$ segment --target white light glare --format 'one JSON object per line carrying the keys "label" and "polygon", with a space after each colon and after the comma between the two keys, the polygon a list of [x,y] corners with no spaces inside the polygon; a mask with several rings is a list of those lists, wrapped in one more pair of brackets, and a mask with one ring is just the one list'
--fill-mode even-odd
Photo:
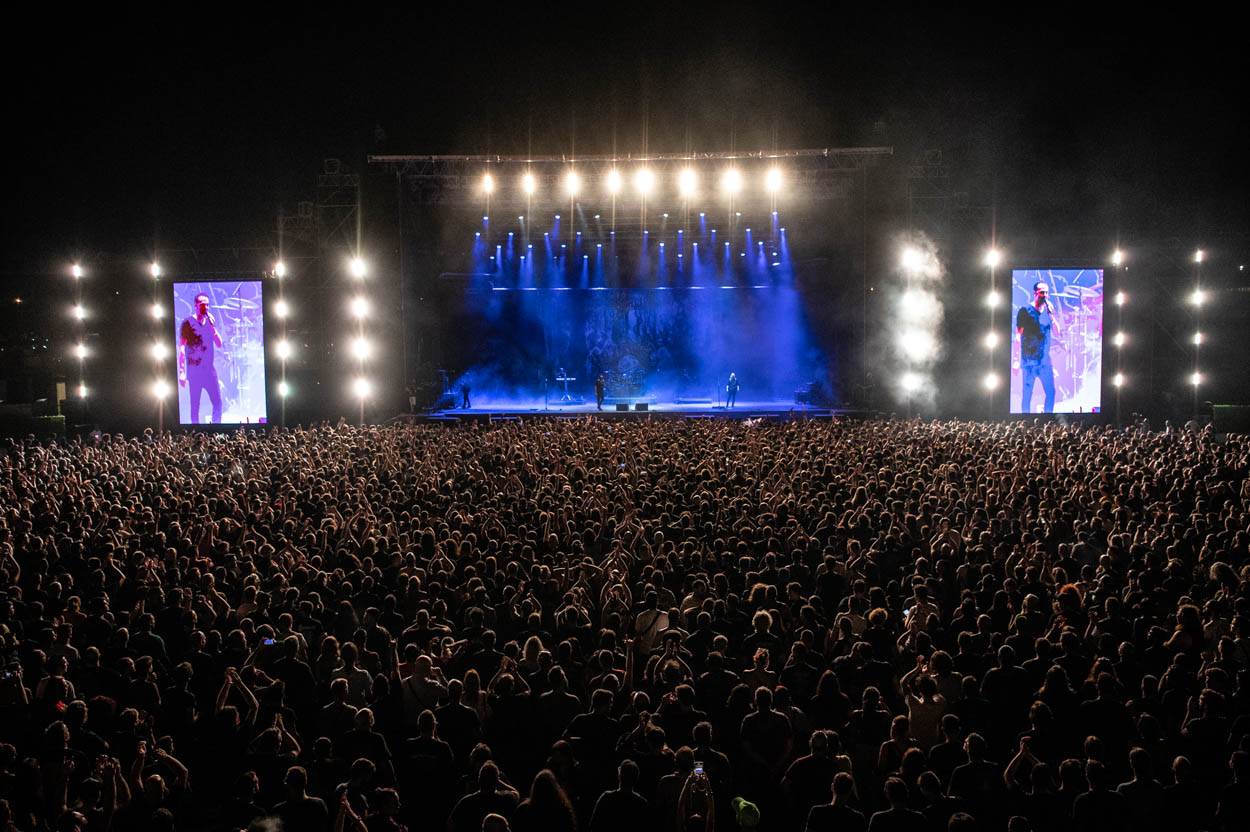
{"label": "white light glare", "polygon": [[85,312],[84,308],[80,305],[75,305],[72,310],[73,314],[76,319],[81,320],[85,317]]}
{"label": "white light glare", "polygon": [[1203,337],[1201,332],[1195,332],[1193,339],[1193,343],[1196,345],[1201,345],[1203,342]]}
{"label": "white light glare", "polygon": [[984,385],[987,390],[995,390],[999,384],[999,379],[997,375],[993,373],[989,373],[984,379]]}
{"label": "white light glare", "polygon": [[985,264],[991,268],[996,268],[1001,263],[1002,255],[997,249],[989,249],[985,256]]}
{"label": "white light glare", "polygon": [[351,310],[353,315],[358,318],[363,318],[367,316],[369,311],[369,303],[364,297],[357,297],[352,300],[351,305]]}
{"label": "white light glare", "polygon": [[77,278],[81,278],[84,274],[82,267],[78,264],[74,264],[72,267],[72,273],[73,277]]}
{"label": "white light glare", "polygon": [[919,389],[922,383],[921,377],[914,373],[905,373],[900,379],[900,383],[904,390],[910,393]]}
{"label": "white light glare", "polygon": [[1194,306],[1199,306],[1205,301],[1205,294],[1200,290],[1195,290],[1190,297],[1190,301]]}
{"label": "white light glare", "polygon": [[1116,293],[1115,298],[1115,304],[1118,306],[1123,306],[1126,301],[1126,294],[1121,291]]}
{"label": "white light glare", "polygon": [[574,171],[570,171],[566,177],[566,188],[570,196],[575,196],[578,194],[580,187],[580,176]]}
{"label": "white light glare", "polygon": [[1114,345],[1118,347],[1122,347],[1126,341],[1124,332],[1117,332],[1113,339]]}
{"label": "white light glare", "polygon": [[1198,372],[1194,372],[1191,377],[1191,382],[1194,386],[1198,386],[1201,382],[1201,374]]}
{"label": "white light glare", "polygon": [[1001,298],[998,292],[994,291],[990,291],[987,295],[985,301],[987,306],[991,308],[996,308],[1000,303]]}
{"label": "white light glare", "polygon": [[85,385],[80,384],[77,388],[77,395],[81,398],[85,398],[87,395],[87,389]]}
{"label": "white light glare", "polygon": [[724,190],[731,196],[736,194],[742,190],[742,173],[736,169],[732,168],[724,171],[722,183]]}
{"label": "white light glare", "polygon": [[1199,248],[1194,255],[1194,263],[1202,263],[1205,258],[1205,252]]}
{"label": "white light glare", "polygon": [[279,318],[285,318],[289,313],[289,306],[285,300],[280,300],[276,302],[274,309],[275,315]]}
{"label": "white light glare", "polygon": [[357,257],[352,259],[350,266],[350,271],[353,276],[359,279],[365,277],[367,272],[367,267],[364,261],[361,258]]}
{"label": "white light glare", "polygon": [[75,353],[76,357],[80,359],[85,358],[87,354],[87,350],[84,344],[78,343],[75,348]]}
{"label": "white light glare", "polygon": [[362,360],[368,358],[371,353],[371,345],[367,339],[361,337],[353,340],[351,347],[353,355],[358,359]]}
{"label": "white light glare", "polygon": [[536,189],[536,180],[532,173],[527,173],[523,175],[522,186],[526,194],[532,195]]}
{"label": "white light glare", "polygon": [[158,303],[154,303],[151,309],[152,316],[156,319],[161,319],[164,314],[164,310],[162,305]]}
{"label": "white light glare", "polygon": [[163,380],[158,380],[153,384],[152,391],[155,397],[159,399],[163,399],[169,394],[169,386],[167,382]]}
{"label": "white light glare", "polygon": [[607,179],[607,186],[610,193],[614,195],[620,191],[622,182],[620,172],[614,169],[609,172]]}
{"label": "white light glare", "polygon": [[923,267],[923,254],[917,249],[909,247],[903,250],[901,257],[901,261],[903,268],[911,272],[917,272]]}
{"label": "white light glare", "polygon": [[782,175],[780,169],[774,168],[768,171],[765,178],[766,189],[771,193],[775,194],[780,191],[782,184]]}
{"label": "white light glare", "polygon": [[371,386],[368,380],[362,377],[356,379],[353,385],[353,389],[356,395],[360,398],[365,398],[370,394]]}
{"label": "white light glare", "polygon": [[284,262],[280,261],[275,264],[274,269],[274,274],[278,277],[284,277],[287,272],[287,268]]}
{"label": "white light glare", "polygon": [[1124,255],[1122,251],[1117,249],[1114,252],[1112,256],[1112,264],[1118,267],[1124,262]]}
{"label": "white light glare", "polygon": [[921,361],[931,358],[936,350],[936,342],[930,333],[918,330],[905,333],[899,338],[899,345],[905,356],[913,361]]}
{"label": "white light glare", "polygon": [[689,197],[694,194],[696,186],[696,175],[693,169],[685,168],[679,174],[678,181],[680,193],[684,197]]}
{"label": "white light glare", "polygon": [[153,358],[158,361],[162,361],[168,357],[169,353],[167,345],[163,342],[158,341],[153,344],[151,350]]}
{"label": "white light glare", "polygon": [[989,349],[993,349],[997,347],[999,341],[997,333],[991,331],[986,335],[984,340],[985,346]]}
{"label": "white light glare", "polygon": [[1123,386],[1124,382],[1124,377],[1122,373],[1116,373],[1113,377],[1112,382],[1114,386],[1118,388]]}
{"label": "white light glare", "polygon": [[650,192],[654,184],[654,174],[647,168],[640,168],[635,175],[634,182],[635,186],[639,193],[645,195]]}
{"label": "white light glare", "polygon": [[277,387],[278,395],[284,398],[289,395],[289,386],[286,381],[280,381]]}
{"label": "white light glare", "polygon": [[482,185],[482,189],[484,193],[490,195],[494,190],[494,180],[490,173],[483,174]]}
{"label": "white light glare", "polygon": [[162,273],[159,263],[155,262],[151,264],[150,271],[151,275],[155,278],[159,278]]}
{"label": "white light glare", "polygon": [[276,351],[278,356],[283,359],[289,358],[292,352],[292,348],[288,340],[280,340],[276,346]]}

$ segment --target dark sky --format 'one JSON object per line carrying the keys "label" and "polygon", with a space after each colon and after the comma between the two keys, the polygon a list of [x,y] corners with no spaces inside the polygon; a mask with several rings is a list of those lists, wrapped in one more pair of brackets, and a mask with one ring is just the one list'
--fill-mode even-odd
{"label": "dark sky", "polygon": [[1247,115],[1245,49],[1233,27],[1174,8],[1166,19],[1135,19],[1152,13],[1139,4],[1121,15],[1032,3],[1026,18],[1000,4],[996,11],[906,11],[894,4],[808,7],[786,3],[693,5],[670,3],[557,6],[447,3],[454,10],[378,13],[353,5],[237,11],[203,6],[201,20],[108,8],[80,14],[57,7],[27,27],[33,49],[10,49],[1,60],[10,79],[9,162],[16,177],[6,203],[4,275],[53,269],[77,256],[142,257],[154,245],[212,247],[261,243],[279,207],[307,197],[324,156],[361,159],[381,126],[387,153],[579,153],[815,147],[889,143],[905,159],[925,147],[943,148],[961,187],[1018,224],[1083,226],[1095,232],[1164,237],[1247,229]]}

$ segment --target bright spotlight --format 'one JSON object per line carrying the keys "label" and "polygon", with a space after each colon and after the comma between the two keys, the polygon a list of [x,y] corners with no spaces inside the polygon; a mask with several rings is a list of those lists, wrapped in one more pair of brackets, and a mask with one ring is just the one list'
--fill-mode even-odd
{"label": "bright spotlight", "polygon": [[274,269],[274,274],[278,277],[284,277],[287,272],[287,268],[284,262],[279,261],[275,264]]}
{"label": "bright spotlight", "polygon": [[997,333],[993,332],[988,332],[984,340],[985,346],[989,349],[993,349],[997,347],[999,340]]}
{"label": "bright spotlight", "polygon": [[985,375],[984,384],[987,390],[995,390],[999,384],[999,379],[997,375],[993,373]]}
{"label": "bright spotlight", "polygon": [[289,395],[289,384],[285,381],[280,381],[277,387],[277,391],[280,396],[284,398]]}
{"label": "bright spotlight", "polygon": [[636,173],[634,179],[634,184],[639,193],[645,195],[649,193],[654,184],[654,174],[647,168],[640,168]]}
{"label": "bright spotlight", "polygon": [[355,297],[351,303],[351,311],[354,316],[358,318],[363,318],[367,316],[369,312],[369,303],[364,297]]}
{"label": "bright spotlight", "polygon": [[1115,298],[1115,304],[1118,306],[1123,306],[1126,301],[1126,294],[1121,291],[1116,293]]}
{"label": "bright spotlight", "polygon": [[81,384],[77,388],[77,394],[79,398],[85,398],[87,395],[87,389],[85,385]]}
{"label": "bright spotlight", "polygon": [[169,393],[169,384],[164,380],[158,380],[153,384],[152,391],[154,396],[159,399],[164,399]]}
{"label": "bright spotlight", "polygon": [[357,257],[350,262],[350,273],[355,277],[359,279],[364,278],[367,273],[367,267],[364,261],[361,258]]}
{"label": "bright spotlight", "polygon": [[289,313],[289,306],[285,300],[280,300],[275,303],[274,309],[275,315],[279,318],[285,318]]}
{"label": "bright spotlight", "polygon": [[743,183],[741,172],[733,167],[723,172],[722,185],[726,193],[730,195],[735,195],[741,191]]}
{"label": "bright spotlight", "polygon": [[923,254],[917,249],[908,247],[902,252],[901,261],[903,268],[913,273],[920,271],[923,265]]}
{"label": "bright spotlight", "polygon": [[1118,267],[1124,262],[1124,253],[1120,250],[1116,249],[1112,256],[1112,264]]}
{"label": "bright spotlight", "polygon": [[622,181],[620,173],[615,168],[609,172],[607,179],[607,186],[610,193],[614,195],[620,192]]}
{"label": "bright spotlight", "polygon": [[684,197],[689,197],[694,194],[697,182],[696,175],[693,169],[685,168],[679,174],[678,181],[680,194]]}
{"label": "bright spotlight", "polygon": [[154,303],[151,309],[152,316],[156,319],[160,319],[164,316],[164,311],[163,306],[159,303]]}
{"label": "bright spotlight", "polygon": [[85,358],[87,354],[87,350],[84,344],[79,343],[75,346],[75,350],[74,350],[76,357],[80,359]]}
{"label": "bright spotlight", "polygon": [[1201,332],[1195,332],[1193,337],[1193,341],[1194,345],[1201,345],[1203,342],[1203,337]]}
{"label": "bright spotlight", "polygon": [[782,185],[782,174],[779,168],[772,168],[767,173],[765,177],[765,185],[768,192],[774,194],[778,193]]}
{"label": "bright spotlight", "polygon": [[1113,339],[1115,346],[1120,347],[1124,346],[1125,340],[1125,334],[1122,332],[1117,332]]}
{"label": "bright spotlight", "polygon": [[363,399],[369,395],[371,390],[371,386],[369,381],[365,378],[361,377],[355,380],[353,384],[353,390],[358,397]]}
{"label": "bright spotlight", "polygon": [[526,194],[531,195],[536,191],[536,180],[532,173],[527,173],[523,175],[522,186]]}
{"label": "bright spotlight", "polygon": [[1194,257],[1194,263],[1202,263],[1205,258],[1205,252],[1200,249],[1195,252]]}
{"label": "bright spotlight", "polygon": [[169,356],[169,350],[167,346],[164,342],[158,341],[153,344],[151,350],[153,358],[158,361],[163,361]]}
{"label": "bright spotlight", "polygon": [[1194,372],[1190,379],[1192,385],[1196,386],[1200,385],[1201,381],[1201,374],[1198,372]]}
{"label": "bright spotlight", "polygon": [[991,308],[995,308],[1000,304],[1001,298],[998,292],[994,291],[990,291],[987,295],[985,301],[987,306]]}
{"label": "bright spotlight", "polygon": [[989,249],[985,256],[985,264],[991,268],[996,268],[1001,263],[1002,257],[1001,252],[996,249]]}
{"label": "bright spotlight", "polygon": [[485,194],[489,194],[493,193],[495,185],[493,178],[489,173],[483,174],[482,183],[482,189]]}
{"label": "bright spotlight", "polygon": [[357,359],[363,360],[368,358],[371,353],[371,345],[367,339],[361,337],[353,340],[351,347],[352,353]]}
{"label": "bright spotlight", "polygon": [[578,194],[580,187],[580,176],[574,171],[570,171],[566,177],[566,188],[570,196],[575,196]]}
{"label": "bright spotlight", "polygon": [[1200,290],[1195,290],[1190,297],[1190,301],[1194,306],[1199,306],[1205,301],[1205,294]]}
{"label": "bright spotlight", "polygon": [[899,345],[905,356],[912,361],[923,361],[932,357],[936,349],[936,342],[930,333],[922,331],[911,331],[900,336]]}
{"label": "bright spotlight", "polygon": [[914,373],[904,373],[900,379],[900,383],[904,390],[910,393],[919,389],[922,384],[922,380],[920,376]]}
{"label": "bright spotlight", "polygon": [[84,274],[82,267],[78,264],[74,264],[71,271],[74,278],[81,278]]}
{"label": "bright spotlight", "polygon": [[151,264],[150,271],[151,275],[155,278],[159,278],[162,274],[162,270],[159,264],[155,262]]}
{"label": "bright spotlight", "polygon": [[75,305],[72,310],[73,314],[76,319],[81,320],[85,317],[85,312],[84,308],[80,305]]}
{"label": "bright spotlight", "polygon": [[276,345],[276,351],[278,356],[283,359],[289,358],[292,353],[292,348],[288,340],[281,340]]}
{"label": "bright spotlight", "polygon": [[908,317],[913,318],[918,317],[926,311],[930,304],[930,299],[925,293],[917,291],[908,291],[903,293],[900,299],[902,310]]}
{"label": "bright spotlight", "polygon": [[1122,373],[1116,373],[1113,377],[1112,382],[1114,386],[1118,388],[1123,386],[1124,382],[1124,377]]}

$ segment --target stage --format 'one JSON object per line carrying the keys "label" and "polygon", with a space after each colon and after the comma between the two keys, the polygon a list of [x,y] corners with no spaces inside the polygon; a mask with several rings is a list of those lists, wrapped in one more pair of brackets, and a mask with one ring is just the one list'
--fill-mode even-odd
{"label": "stage", "polygon": [[616,401],[605,401],[602,411],[597,409],[594,402],[548,402],[545,407],[541,400],[531,403],[520,401],[484,401],[472,401],[473,407],[435,409],[426,414],[416,414],[407,418],[441,421],[453,420],[486,421],[497,419],[542,417],[553,418],[583,418],[590,416],[607,419],[673,418],[754,419],[787,420],[792,418],[829,419],[839,416],[867,415],[848,409],[811,406],[782,401],[739,401],[731,408],[708,401],[645,402],[646,410],[636,409],[637,402],[620,402],[629,405],[629,410],[618,410]]}

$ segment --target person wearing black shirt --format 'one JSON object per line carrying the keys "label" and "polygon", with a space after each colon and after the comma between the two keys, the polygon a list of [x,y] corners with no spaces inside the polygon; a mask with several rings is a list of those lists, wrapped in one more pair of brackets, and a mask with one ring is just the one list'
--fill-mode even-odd
{"label": "person wearing black shirt", "polygon": [[195,314],[185,317],[180,328],[178,356],[179,381],[182,386],[188,387],[191,423],[198,424],[200,404],[203,392],[207,392],[212,406],[212,423],[219,424],[222,418],[222,403],[220,386],[215,365],[215,348],[223,348],[223,342],[209,308],[210,299],[207,294],[201,293],[194,298]]}
{"label": "person wearing black shirt", "polygon": [[1058,334],[1058,328],[1048,296],[1049,290],[1046,283],[1039,281],[1033,285],[1033,302],[1019,309],[1016,318],[1016,331],[1020,346],[1020,363],[1023,376],[1020,409],[1021,413],[1032,413],[1031,405],[1034,388],[1037,381],[1041,382],[1044,394],[1043,413],[1053,413],[1055,397],[1054,373],[1050,355],[1050,350],[1053,334]]}

